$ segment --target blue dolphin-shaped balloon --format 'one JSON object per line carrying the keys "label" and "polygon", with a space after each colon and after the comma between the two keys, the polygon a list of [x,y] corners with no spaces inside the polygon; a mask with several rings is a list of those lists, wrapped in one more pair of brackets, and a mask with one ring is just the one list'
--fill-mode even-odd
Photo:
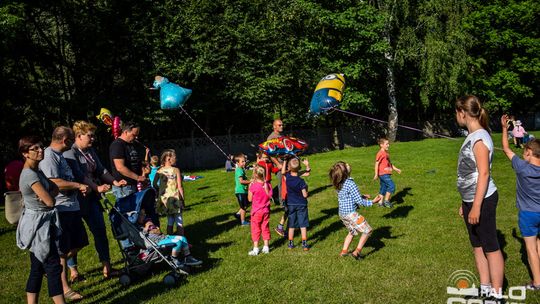
{"label": "blue dolphin-shaped balloon", "polygon": [[338,107],[343,97],[343,93],[345,86],[345,79],[343,74],[329,74],[320,80],[315,90],[311,101],[309,113],[316,115],[323,113],[335,107]]}
{"label": "blue dolphin-shaped balloon", "polygon": [[184,88],[174,83],[170,82],[167,78],[160,76],[156,76],[153,85],[154,89],[160,89],[160,95],[161,109],[167,110],[170,109],[177,109],[183,106],[190,96],[193,90]]}

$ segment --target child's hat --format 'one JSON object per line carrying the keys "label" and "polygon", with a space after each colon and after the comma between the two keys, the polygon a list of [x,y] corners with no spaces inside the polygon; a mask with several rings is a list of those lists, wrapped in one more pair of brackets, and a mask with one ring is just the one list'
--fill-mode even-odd
{"label": "child's hat", "polygon": [[521,126],[521,124],[522,124],[520,120],[516,120],[515,123],[516,126]]}

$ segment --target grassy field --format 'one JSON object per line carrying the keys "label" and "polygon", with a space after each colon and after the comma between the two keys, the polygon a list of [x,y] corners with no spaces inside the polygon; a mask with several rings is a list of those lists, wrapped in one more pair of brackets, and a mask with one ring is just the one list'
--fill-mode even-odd
{"label": "grassy field", "polygon": [[[309,206],[310,226],[308,233],[312,250],[304,252],[299,248],[289,250],[282,238],[272,233],[270,254],[253,257],[246,255],[251,247],[249,228],[238,226],[233,214],[238,208],[233,189],[234,173],[226,173],[221,169],[192,173],[204,176],[201,180],[185,183],[187,209],[184,214],[187,237],[193,245],[194,255],[204,261],[204,265],[175,288],[167,288],[161,281],[167,271],[160,272],[125,289],[115,280],[103,281],[93,245],[84,248],[79,257],[80,270],[88,278],[86,282],[77,283],[74,288],[86,296],[82,303],[320,303],[446,303],[450,275],[456,270],[469,270],[476,274],[473,258],[465,227],[457,212],[460,202],[456,187],[456,162],[461,140],[430,139],[422,141],[391,144],[390,149],[393,163],[403,171],[401,175],[393,175],[397,188],[393,201],[396,205],[394,209],[372,207],[359,210],[375,229],[364,250],[366,258],[361,261],[337,256],[347,232],[337,216],[337,197],[328,179],[328,170],[335,161],[344,160],[351,164],[354,177],[362,192],[374,195],[378,189],[378,181],[373,181],[373,161],[379,146],[352,148],[309,156],[313,174],[306,179],[310,189]],[[530,280],[526,265],[526,256],[517,225],[517,210],[515,206],[515,177],[509,162],[501,151],[496,151],[493,165],[493,176],[500,195],[497,219],[500,241],[506,262],[505,273],[507,287],[522,285]],[[15,244],[15,227],[8,224],[2,216],[0,220],[0,242],[3,252],[0,265],[0,291],[2,303],[20,303],[25,301],[24,289],[29,267],[28,253],[17,248]],[[111,238],[111,253],[115,267],[121,267],[119,248]],[[272,206],[271,228],[275,227],[281,213],[281,208]],[[540,303],[540,295],[528,292],[526,303]],[[49,302],[45,286],[42,290],[41,301]],[[500,147],[500,134],[494,134],[495,145]]]}

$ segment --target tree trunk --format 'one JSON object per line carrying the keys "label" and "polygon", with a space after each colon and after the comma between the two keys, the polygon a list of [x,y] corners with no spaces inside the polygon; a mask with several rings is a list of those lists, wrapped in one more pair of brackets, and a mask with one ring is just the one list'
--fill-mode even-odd
{"label": "tree trunk", "polygon": [[[395,84],[394,67],[393,65],[394,61],[394,57],[388,49],[384,54],[386,61],[386,72],[387,70],[386,83],[387,91],[389,100],[388,105],[389,114],[388,117],[388,128],[387,137],[390,142],[395,142],[396,138],[398,123],[397,101],[396,97]],[[390,47],[390,36],[388,32],[385,37]]]}

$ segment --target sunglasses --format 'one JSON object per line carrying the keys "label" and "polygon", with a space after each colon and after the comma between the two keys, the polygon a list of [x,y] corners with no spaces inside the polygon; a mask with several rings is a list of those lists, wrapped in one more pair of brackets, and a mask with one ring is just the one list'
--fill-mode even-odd
{"label": "sunglasses", "polygon": [[28,149],[30,151],[36,152],[38,151],[42,151],[44,150],[44,146],[40,145],[41,146],[35,146]]}

